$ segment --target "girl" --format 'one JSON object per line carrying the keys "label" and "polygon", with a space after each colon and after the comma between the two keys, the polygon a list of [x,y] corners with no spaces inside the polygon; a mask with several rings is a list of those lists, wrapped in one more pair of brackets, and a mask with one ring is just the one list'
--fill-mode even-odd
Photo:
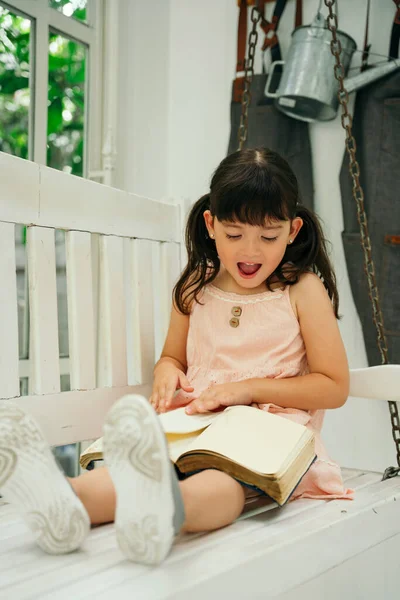
{"label": "girl", "polygon": [[327,255],[324,238],[316,216],[300,204],[297,181],[287,162],[270,150],[262,148],[236,152],[223,160],[213,175],[209,192],[192,207],[186,230],[188,263],[175,287],[170,326],[162,355],[155,367],[153,391],[149,402],[138,396],[127,396],[116,403],[107,417],[104,430],[104,453],[106,465],[65,482],[34,421],[9,402],[0,407],[0,490],[4,497],[20,507],[43,549],[52,553],[70,552],[81,544],[90,526],[115,521],[120,549],[134,561],[156,565],[166,557],[177,532],[209,531],[231,524],[242,512],[246,497],[244,486],[223,472],[208,469],[179,482],[171,466],[165,440],[156,413],[184,405],[188,414],[200,413],[238,404],[251,405],[306,425],[315,432],[317,459],[295,490],[292,498],[352,498],[353,492],[343,487],[339,466],[330,461],[319,437],[324,411],[342,406],[348,396],[349,375],[346,356],[337,325],[338,299],[335,277]]}

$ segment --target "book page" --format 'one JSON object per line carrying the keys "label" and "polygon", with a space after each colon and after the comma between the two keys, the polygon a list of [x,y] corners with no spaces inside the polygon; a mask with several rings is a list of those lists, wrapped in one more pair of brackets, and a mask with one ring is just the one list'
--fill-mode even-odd
{"label": "book page", "polygon": [[167,438],[169,456],[173,462],[176,462],[180,455],[184,453],[192,442],[198,437],[198,432],[193,432],[186,434],[166,434],[166,440]]}
{"label": "book page", "polygon": [[171,433],[184,434],[203,430],[211,423],[217,419],[222,414],[221,412],[189,415],[185,412],[185,407],[182,407],[175,410],[165,413],[160,414],[159,416],[163,429],[165,433]]}
{"label": "book page", "polygon": [[[190,432],[186,434],[181,434],[167,433],[166,436],[170,458],[175,462],[178,457],[184,452],[186,451],[189,445],[198,435],[198,431],[194,432]],[[84,457],[88,455],[103,452],[103,438],[99,438],[89,446],[86,450],[82,452],[80,456]]]}
{"label": "book page", "polygon": [[103,450],[103,438],[101,437],[96,440],[81,453],[81,456],[88,454],[100,452],[104,451]]}
{"label": "book page", "polygon": [[[187,415],[184,408],[180,408],[173,411],[159,415],[160,423],[166,435],[171,457],[175,461],[178,456],[185,451],[189,443],[196,438],[199,433],[218,417],[220,413],[210,413],[199,415]],[[103,438],[99,438],[90,445],[81,455],[82,456],[103,451],[102,444]]]}
{"label": "book page", "polygon": [[294,458],[312,436],[312,432],[305,427],[289,420],[252,407],[244,406],[235,406],[227,409],[219,415],[217,420],[201,433],[197,437],[188,447],[187,452],[193,450],[206,450],[223,455],[253,471],[266,474],[278,474],[289,458]]}

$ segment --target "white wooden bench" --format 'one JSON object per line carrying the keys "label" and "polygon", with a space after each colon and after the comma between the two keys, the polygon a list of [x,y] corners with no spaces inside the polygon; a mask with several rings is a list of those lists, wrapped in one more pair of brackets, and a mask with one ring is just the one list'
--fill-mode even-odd
{"label": "white wooden bench", "polygon": [[[68,444],[100,437],[104,414],[117,398],[129,392],[150,393],[153,363],[159,354],[168,323],[172,286],[180,270],[180,207],[142,198],[0,153],[0,399],[12,398],[37,418],[50,445]],[[363,469],[343,469],[346,486],[356,488],[355,501],[298,500],[279,510],[272,503],[268,509],[211,534],[180,536],[165,564],[155,570],[126,561],[116,545],[113,524],[93,529],[81,550],[66,556],[47,556],[36,546],[29,531],[9,505],[0,506],[0,598],[14,599],[95,598],[180,599],[228,598],[236,600],[278,597],[286,600],[354,598],[395,600],[400,597],[397,575],[400,562],[400,477],[381,482],[381,473],[370,471],[368,461]],[[14,224],[27,224],[31,335],[29,396],[19,397],[18,344],[14,234]],[[71,391],[60,392],[57,325],[54,229],[66,230],[67,279]],[[352,371],[351,395],[364,398],[400,401],[399,366]],[[359,455],[349,455],[344,467],[362,461],[363,448],[374,443],[372,432],[359,431]],[[335,435],[338,447],[344,442],[339,423]],[[366,406],[374,404],[373,400],[364,400]]]}

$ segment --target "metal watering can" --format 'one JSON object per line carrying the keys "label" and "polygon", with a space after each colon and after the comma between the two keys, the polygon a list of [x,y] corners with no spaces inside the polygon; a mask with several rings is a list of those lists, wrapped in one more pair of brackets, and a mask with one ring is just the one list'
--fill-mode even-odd
{"label": "metal watering can", "polygon": [[[323,121],[335,119],[339,102],[338,96],[339,84],[334,75],[335,59],[330,49],[331,33],[319,11],[311,25],[298,27],[293,31],[291,43],[286,61],[276,61],[272,63],[266,84],[265,93],[267,97],[275,98],[275,105],[281,112],[300,120],[310,122],[318,120]],[[382,66],[372,68],[345,80],[345,88],[350,93],[384,76],[400,67],[400,59],[385,62]],[[342,47],[341,58],[346,76],[352,56],[357,47],[355,40],[345,33],[338,30],[337,35]],[[277,91],[273,94],[269,90],[270,84],[275,67],[280,64],[285,65]]]}

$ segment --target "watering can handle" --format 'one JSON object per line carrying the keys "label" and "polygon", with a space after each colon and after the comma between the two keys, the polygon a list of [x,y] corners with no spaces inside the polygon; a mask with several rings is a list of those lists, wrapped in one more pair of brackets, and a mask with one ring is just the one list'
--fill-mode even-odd
{"label": "watering can handle", "polygon": [[271,64],[265,88],[265,96],[272,98],[274,98],[278,97],[278,93],[271,93],[269,90],[270,85],[274,71],[277,65],[284,65],[286,61],[280,60],[276,60],[278,61],[275,61]]}

